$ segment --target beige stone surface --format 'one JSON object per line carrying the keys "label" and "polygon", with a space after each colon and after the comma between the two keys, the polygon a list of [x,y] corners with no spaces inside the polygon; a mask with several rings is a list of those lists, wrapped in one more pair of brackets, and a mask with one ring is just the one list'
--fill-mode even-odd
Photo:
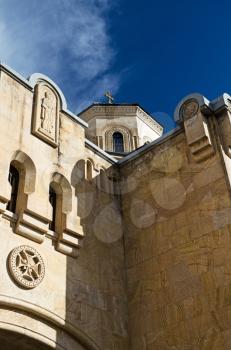
{"label": "beige stone surface", "polygon": [[[1,273],[0,294],[0,341],[5,350],[59,349],[78,350],[229,350],[231,345],[231,320],[230,316],[231,294],[231,210],[230,191],[231,167],[229,149],[230,114],[227,106],[215,113],[196,101],[185,101],[180,128],[168,136],[141,148],[118,162],[88,140],[93,123],[98,119],[98,129],[120,127],[123,119],[134,133],[129,113],[137,113],[139,120],[146,117],[138,113],[144,112],[118,106],[96,106],[85,119],[91,123],[90,127],[67,110],[64,97],[58,87],[45,76],[37,75],[27,82],[1,64],[0,69],[0,121],[1,125],[0,154],[0,262]],[[27,289],[17,284],[14,274],[9,270],[9,255],[13,249],[23,245],[33,247],[42,257],[45,267],[44,279],[34,288]],[[6,209],[11,196],[11,187],[8,180],[10,163],[19,171],[19,185],[15,213]],[[17,261],[22,278],[29,278],[32,271],[34,278],[42,272],[36,267],[37,261],[23,255]],[[49,199],[49,184],[57,194],[55,227],[51,226],[52,218],[52,208]]]}
{"label": "beige stone surface", "polygon": [[[24,85],[9,72],[2,67],[0,81],[0,100],[1,106],[0,119],[1,127],[0,170],[0,198],[1,204],[0,235],[1,245],[0,249],[1,275],[0,298],[0,338],[5,339],[3,344],[7,350],[10,346],[5,334],[10,334],[18,343],[15,349],[53,348],[70,350],[93,349],[125,349],[127,341],[127,319],[122,232],[117,233],[119,207],[118,201],[113,195],[115,170],[111,171],[112,161],[90,146],[85,145],[85,128],[62,108],[62,100],[55,85],[41,77],[38,83],[54,92],[59,99],[56,112],[52,115],[41,114],[41,98],[37,104],[35,113],[33,101],[39,89]],[[41,255],[45,265],[45,277],[38,286],[29,290],[19,286],[11,275],[8,266],[9,253],[15,248],[22,245],[32,246]],[[10,197],[11,189],[7,179],[11,162],[19,170],[20,178],[16,210],[14,214],[5,209]],[[48,228],[52,213],[49,201],[49,185],[53,181],[61,198],[60,214],[55,232]],[[115,215],[102,234],[101,230],[105,208]],[[47,136],[40,128],[46,116],[58,119],[53,122],[58,128],[55,132],[50,119],[46,128]],[[48,140],[49,128],[54,141]],[[88,160],[91,166],[86,168]]]}
{"label": "beige stone surface", "polygon": [[[132,160],[124,166],[121,171],[123,177],[135,178],[136,187],[122,196],[125,239],[125,256],[127,276],[129,320],[129,325],[131,344],[130,349],[153,349],[163,350],[178,349],[182,350],[229,349],[230,345],[229,303],[228,299],[230,280],[228,272],[231,258],[230,223],[230,199],[222,160],[218,154],[200,164],[191,157],[186,135],[182,133],[146,152],[141,163],[139,158]],[[152,208],[151,219],[145,221],[139,226],[131,213],[134,209],[134,199],[141,200],[143,204]],[[176,163],[172,158],[176,153]]]}

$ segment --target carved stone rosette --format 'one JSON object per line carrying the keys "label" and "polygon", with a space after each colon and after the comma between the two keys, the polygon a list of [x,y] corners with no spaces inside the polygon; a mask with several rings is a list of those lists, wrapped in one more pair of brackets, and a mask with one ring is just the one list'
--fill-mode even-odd
{"label": "carved stone rosette", "polygon": [[58,135],[59,120],[60,104],[59,99],[56,93],[46,82],[41,82],[36,85],[35,90],[35,96],[33,112],[33,117],[32,132],[38,137],[44,141],[56,147],[58,140],[57,141]]}
{"label": "carved stone rosette", "polygon": [[192,117],[196,115],[198,111],[199,107],[199,105],[197,101],[193,100],[188,100],[190,101],[186,101],[182,106],[182,115],[184,119],[187,119]]}
{"label": "carved stone rosette", "polygon": [[27,245],[23,245],[16,248],[10,253],[9,260],[8,265],[9,263],[9,268],[12,278],[21,286],[28,289],[34,288],[40,284],[44,277],[45,273],[45,266],[42,258],[40,254],[33,248]]}

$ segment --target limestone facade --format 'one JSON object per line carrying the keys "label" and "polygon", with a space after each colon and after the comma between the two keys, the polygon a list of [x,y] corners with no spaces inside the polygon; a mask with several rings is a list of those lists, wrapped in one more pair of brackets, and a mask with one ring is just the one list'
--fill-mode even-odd
{"label": "limestone facade", "polygon": [[[0,304],[0,342],[4,350],[60,349],[75,350],[229,350],[231,345],[231,267],[231,207],[230,192],[231,170],[230,150],[231,144],[231,97],[226,94],[211,102],[199,94],[187,95],[176,108],[175,117],[178,127],[170,133],[138,148],[130,146],[134,150],[119,160],[110,155],[103,143],[102,150],[91,137],[88,125],[99,118],[81,119],[69,111],[64,97],[58,86],[47,77],[40,74],[33,74],[28,81],[4,65],[0,65],[0,120],[1,124],[0,173],[0,259],[1,265]],[[121,113],[121,106],[94,106],[88,110],[101,115],[107,113],[109,130],[113,125],[120,130],[123,122],[116,124],[110,113]],[[127,105],[127,111],[137,115],[140,106]],[[128,127],[130,134],[135,129]]]}

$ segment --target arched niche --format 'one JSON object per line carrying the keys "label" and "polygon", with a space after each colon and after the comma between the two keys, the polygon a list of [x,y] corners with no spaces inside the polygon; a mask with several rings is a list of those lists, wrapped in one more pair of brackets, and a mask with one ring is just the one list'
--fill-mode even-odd
{"label": "arched niche", "polygon": [[60,111],[67,108],[66,100],[62,92],[59,88],[54,82],[44,75],[35,73],[31,76],[29,80],[34,89],[34,97],[32,121],[32,133],[43,141],[49,144],[54,147],[58,147],[58,141],[60,118]]}
{"label": "arched niche", "polygon": [[54,92],[55,90],[60,100],[60,105],[61,109],[66,110],[67,110],[67,104],[66,99],[63,93],[59,87],[55,82],[45,75],[40,73],[33,73],[29,78],[29,82],[35,89],[35,86],[41,83],[44,83],[48,85],[53,88]]}

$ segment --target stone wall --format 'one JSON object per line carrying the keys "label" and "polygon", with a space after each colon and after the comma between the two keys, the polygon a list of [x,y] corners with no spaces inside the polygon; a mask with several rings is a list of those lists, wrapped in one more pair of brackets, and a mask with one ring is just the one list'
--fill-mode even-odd
{"label": "stone wall", "polygon": [[231,349],[231,323],[230,318],[231,296],[231,207],[227,166],[224,163],[222,142],[218,127],[220,116],[211,115],[208,117],[193,105],[183,127],[132,159],[124,161],[121,167],[123,225],[125,237],[125,259],[127,276],[130,349],[135,350],[216,350]]}
{"label": "stone wall", "polygon": [[[165,137],[146,145],[117,161],[85,138],[87,124],[68,110],[64,96],[58,87],[48,78],[40,74],[33,75],[28,82],[7,67],[0,65],[0,115],[1,131],[0,146],[0,252],[1,279],[0,290],[0,339],[6,350],[14,350],[8,339],[24,350],[40,349],[101,350],[229,350],[231,346],[231,320],[230,316],[231,300],[231,228],[230,224],[231,210],[230,194],[231,172],[231,97],[225,94],[220,99],[210,102],[200,95],[196,94],[186,97],[177,107],[175,117],[180,126]],[[15,212],[10,211],[7,205],[11,197],[11,187],[8,180],[10,164],[16,167],[19,173],[19,188]],[[55,229],[51,229],[52,209],[49,199],[49,184],[57,193]]]}
{"label": "stone wall", "polygon": [[[114,161],[95,146],[85,140],[85,132],[86,124],[68,111],[63,95],[56,85],[46,77],[37,75],[26,81],[1,65],[0,78],[0,121],[1,125],[0,152],[0,242],[1,281],[0,290],[0,338],[8,344],[6,333],[24,349],[34,349],[39,343],[41,348],[77,350],[88,349],[125,349],[127,341],[127,313],[124,271],[124,255],[119,204],[114,192],[114,184],[118,171],[111,169]],[[20,271],[33,271],[33,279],[42,272],[34,265],[38,263],[38,254],[33,261],[26,247],[13,262],[10,254],[16,247],[27,246],[41,256],[46,271],[41,282],[28,289],[30,276],[21,273],[21,283],[17,278],[18,267],[15,271],[14,266],[22,266]],[[11,187],[8,181],[9,168],[12,163],[19,171],[19,189],[15,214],[6,209],[11,195]],[[52,219],[51,206],[49,202],[49,185],[52,181],[57,191],[60,201],[57,227],[54,231],[48,227]]]}

